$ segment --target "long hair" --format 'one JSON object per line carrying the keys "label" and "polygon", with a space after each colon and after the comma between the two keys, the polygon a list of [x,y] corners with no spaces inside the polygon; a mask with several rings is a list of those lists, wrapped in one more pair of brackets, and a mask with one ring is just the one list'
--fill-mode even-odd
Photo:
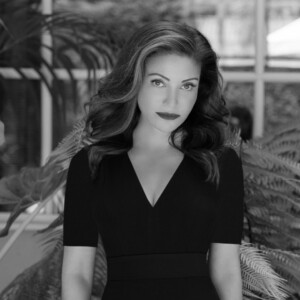
{"label": "long hair", "polygon": [[[201,68],[201,73],[196,102],[188,118],[170,134],[169,143],[199,163],[203,167],[208,181],[218,181],[219,175],[217,160],[218,156],[222,149],[224,142],[224,134],[223,129],[228,113],[222,94],[222,80],[217,63],[217,56],[207,39],[196,29],[185,24],[167,21],[148,23],[136,31],[123,47],[119,54],[118,59],[112,71],[100,81],[99,92],[89,101],[89,111],[86,121],[86,129],[90,137],[96,142],[89,147],[89,161],[92,177],[95,178],[98,166],[103,156],[109,154],[113,155],[128,151],[133,145],[133,132],[139,120],[140,112],[137,103],[137,96],[143,80],[147,59],[154,54],[163,53],[171,53],[188,56],[197,62]],[[175,145],[175,137],[179,132],[181,136],[181,145]]]}

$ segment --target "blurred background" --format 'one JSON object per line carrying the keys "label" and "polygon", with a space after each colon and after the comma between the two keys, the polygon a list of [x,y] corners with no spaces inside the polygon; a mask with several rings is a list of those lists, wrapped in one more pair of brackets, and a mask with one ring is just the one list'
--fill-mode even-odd
{"label": "blurred background", "polygon": [[[97,90],[97,85],[88,70],[98,71],[99,76],[109,70],[122,39],[126,39],[135,28],[152,19],[170,19],[186,22],[196,27],[205,34],[218,54],[224,80],[225,95],[229,106],[243,106],[249,109],[253,117],[253,136],[261,136],[266,132],[275,131],[277,126],[299,118],[300,96],[300,0],[224,0],[220,1],[212,0],[113,0],[109,1],[95,0],[38,0],[0,0],[1,23],[0,66],[0,118],[5,125],[6,144],[1,147],[0,164],[0,176],[14,174],[24,166],[37,166],[44,162],[49,153],[70,130],[75,121],[84,116],[83,105]],[[44,20],[44,25],[38,20],[38,13],[47,15],[54,13],[65,13],[65,20]],[[94,33],[88,30],[88,22],[98,31],[93,38],[88,36]],[[67,13],[74,13],[74,16],[67,18]]]}
{"label": "blurred background", "polygon": [[[122,44],[134,29],[151,20],[175,20],[187,23],[197,28],[208,38],[219,57],[219,62],[224,80],[224,92],[229,107],[236,116],[246,114],[249,118],[248,138],[261,137],[267,133],[274,132],[283,125],[298,121],[300,114],[300,0],[292,0],[119,0],[0,0],[0,119],[5,125],[5,142],[0,147],[0,178],[16,174],[24,167],[37,167],[43,164],[49,154],[72,128],[75,122],[85,115],[83,105],[97,92],[97,80],[111,69]],[[62,207],[62,195],[58,194],[56,204],[49,205],[42,213],[26,230],[30,231],[42,228]],[[40,258],[40,251],[30,248],[34,243],[25,236],[19,242],[23,250],[28,246],[30,254],[27,259],[22,258],[18,264],[18,270]],[[7,215],[12,207],[0,205],[0,226],[4,226]],[[0,276],[0,291],[16,272],[12,270],[7,273],[5,278]],[[16,244],[17,255],[21,256],[20,250]]]}
{"label": "blurred background", "polygon": [[[87,70],[98,69],[100,76],[109,70],[121,39],[126,39],[135,28],[152,19],[170,19],[186,22],[196,27],[206,35],[219,56],[224,82],[225,95],[229,106],[243,106],[249,109],[253,117],[253,136],[261,136],[266,132],[275,131],[277,126],[299,118],[300,96],[300,0],[224,0],[220,1],[212,0],[113,0],[109,1],[93,0],[38,0],[0,0],[1,23],[0,66],[0,118],[5,125],[6,144],[1,148],[0,163],[0,176],[16,173],[23,166],[37,166],[44,162],[49,153],[70,130],[75,121],[84,116],[83,105],[97,91],[97,84],[87,80],[89,76]],[[47,20],[48,24],[42,24],[37,21],[37,13],[48,15],[52,13],[65,13],[66,20]],[[97,23],[99,40],[95,42],[85,22]],[[111,53],[104,53],[104,59],[111,59],[111,62],[101,61],[100,56],[106,49],[99,49],[101,40]],[[87,35],[85,40],[76,41],[76,28],[78,35]],[[67,17],[68,12],[77,14],[79,19]],[[107,31],[107,38],[116,39],[108,41],[103,36]]]}

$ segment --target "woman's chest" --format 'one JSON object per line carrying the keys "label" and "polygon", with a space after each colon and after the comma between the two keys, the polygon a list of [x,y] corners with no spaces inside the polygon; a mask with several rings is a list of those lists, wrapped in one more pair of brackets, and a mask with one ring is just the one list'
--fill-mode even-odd
{"label": "woman's chest", "polygon": [[178,249],[183,245],[195,245],[196,241],[206,241],[204,245],[208,243],[216,205],[217,196],[213,187],[202,180],[200,176],[191,169],[187,160],[183,163],[169,182],[154,206],[150,204],[135,174],[124,161],[120,161],[118,165],[109,165],[107,172],[103,173],[103,178],[98,183],[93,194],[93,210],[96,221],[99,227],[99,231],[106,245],[110,245],[113,249],[128,247],[128,245],[135,245],[144,249],[158,246],[167,247],[171,245]]}

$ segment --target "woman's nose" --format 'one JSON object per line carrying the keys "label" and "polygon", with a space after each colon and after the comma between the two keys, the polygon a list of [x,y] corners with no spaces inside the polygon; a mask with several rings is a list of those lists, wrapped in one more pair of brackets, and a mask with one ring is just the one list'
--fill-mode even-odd
{"label": "woman's nose", "polygon": [[176,105],[178,101],[178,93],[177,89],[171,88],[169,88],[166,95],[165,100],[164,102],[170,106],[176,106]]}

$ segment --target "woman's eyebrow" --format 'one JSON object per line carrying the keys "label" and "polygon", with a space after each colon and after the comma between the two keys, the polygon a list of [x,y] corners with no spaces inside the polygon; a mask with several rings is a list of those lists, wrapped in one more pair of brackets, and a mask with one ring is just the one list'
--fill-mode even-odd
{"label": "woman's eyebrow", "polygon": [[157,75],[163,78],[168,81],[170,81],[170,79],[165,76],[158,73],[151,73],[147,75],[150,76],[157,76]]}
{"label": "woman's eyebrow", "polygon": [[[151,73],[147,75],[150,76],[157,76],[157,75],[163,78],[168,81],[169,81],[171,80],[167,77],[161,74],[157,73]],[[195,80],[199,81],[200,80],[196,77],[192,77],[194,78],[190,78],[188,79],[182,80],[182,83],[187,82],[185,81]]]}
{"label": "woman's eyebrow", "polygon": [[183,80],[182,82],[190,81],[191,80],[195,80],[199,81],[199,79],[195,77],[193,78],[191,78]]}

